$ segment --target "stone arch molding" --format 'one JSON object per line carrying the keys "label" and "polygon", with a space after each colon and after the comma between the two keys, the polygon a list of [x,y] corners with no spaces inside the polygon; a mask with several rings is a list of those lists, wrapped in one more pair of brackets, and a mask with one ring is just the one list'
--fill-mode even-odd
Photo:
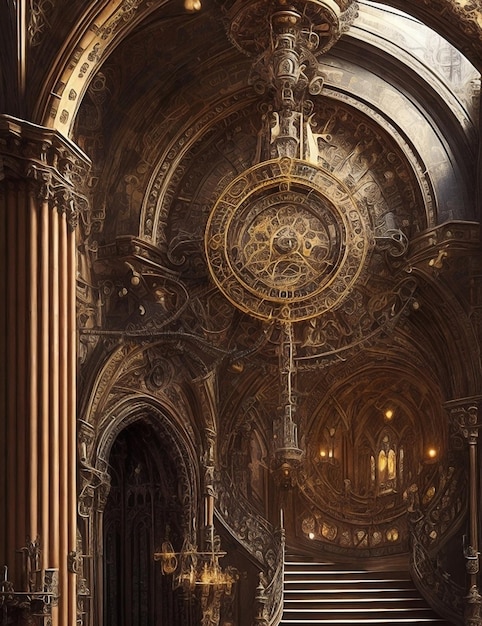
{"label": "stone arch molding", "polygon": [[167,443],[180,476],[179,493],[184,513],[182,523],[187,531],[195,513],[197,503],[199,499],[199,477],[195,452],[192,446],[175,425],[173,417],[163,405],[152,398],[136,395],[132,395],[124,398],[112,407],[104,417],[102,426],[96,433],[85,420],[80,423],[79,433],[81,486],[78,502],[78,509],[80,517],[89,517],[93,511],[102,512],[106,503],[110,488],[109,461],[110,452],[117,437],[128,426],[142,420],[151,426],[160,439]]}
{"label": "stone arch molding", "polygon": [[[142,21],[166,2],[151,2],[147,0],[117,0],[107,3],[102,3],[95,14],[91,6],[87,9],[83,19],[78,19],[76,28],[71,32],[70,45],[57,63],[58,70],[51,73],[51,80],[47,82],[38,104],[34,117],[42,125],[57,129],[63,136],[70,137],[78,109],[86,90],[101,66],[115,47]],[[438,32],[469,58],[476,67],[481,68],[482,22],[478,2],[455,0],[388,0],[382,4],[400,9],[417,18]]]}

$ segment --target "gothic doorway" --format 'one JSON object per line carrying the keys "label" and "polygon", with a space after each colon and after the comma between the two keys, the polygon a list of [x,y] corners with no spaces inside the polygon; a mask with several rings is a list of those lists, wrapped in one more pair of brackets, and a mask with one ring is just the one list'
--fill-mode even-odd
{"label": "gothic doorway", "polygon": [[183,512],[180,495],[178,469],[169,448],[146,421],[140,420],[125,428],[118,436],[112,447],[109,461],[111,478],[111,487],[104,514],[103,536],[104,554],[104,626],[188,626],[195,623],[194,616],[195,608],[184,602],[179,590],[173,590],[172,578],[161,574],[158,564],[154,562],[153,555],[167,536],[177,550],[182,542],[182,524]]}

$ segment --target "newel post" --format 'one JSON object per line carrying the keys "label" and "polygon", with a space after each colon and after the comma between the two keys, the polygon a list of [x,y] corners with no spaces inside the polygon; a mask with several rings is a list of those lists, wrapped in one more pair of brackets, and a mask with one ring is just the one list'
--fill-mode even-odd
{"label": "newel post", "polygon": [[457,426],[468,445],[469,467],[468,495],[469,499],[469,530],[464,542],[464,553],[468,583],[468,591],[465,597],[466,602],[465,607],[464,624],[468,626],[482,626],[482,599],[479,586],[480,554],[479,549],[479,504],[478,500],[479,486],[478,435],[482,424],[479,413],[479,407],[482,401],[482,397],[472,397],[450,402],[446,405],[453,423]]}

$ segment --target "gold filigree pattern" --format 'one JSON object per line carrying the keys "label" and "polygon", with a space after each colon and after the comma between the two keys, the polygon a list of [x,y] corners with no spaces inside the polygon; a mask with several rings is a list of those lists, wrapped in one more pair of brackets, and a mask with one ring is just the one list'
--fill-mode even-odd
{"label": "gold filigree pattern", "polygon": [[295,16],[298,10],[304,32],[309,34],[310,44],[320,53],[327,52],[349,28],[357,14],[358,6],[354,0],[295,0],[288,5],[282,2],[261,0],[247,2],[243,1],[236,2],[230,10],[228,35],[233,43],[246,54],[256,56],[267,49],[271,43],[271,32],[267,16],[274,15],[273,21],[284,21],[288,28],[293,26],[297,21]]}
{"label": "gold filigree pattern", "polygon": [[251,221],[243,226],[240,236],[241,248],[232,250],[231,255],[238,266],[243,267],[248,281],[259,285],[259,289],[267,289],[271,295],[283,297],[287,290],[295,296],[303,289],[307,291],[316,289],[318,280],[326,281],[341,252],[338,248],[341,238],[340,229],[332,213],[319,203],[320,214],[312,213],[312,207],[306,206],[305,199],[296,192],[287,191],[271,194],[252,204],[246,222],[252,217]]}
{"label": "gold filigree pattern", "polygon": [[224,191],[211,213],[206,230],[205,244],[208,263],[211,274],[218,287],[233,304],[243,311],[262,319],[279,319],[283,321],[294,321],[311,318],[339,306],[358,278],[366,263],[373,239],[362,211],[342,183],[326,171],[300,160],[284,158],[265,162],[248,170],[235,179]]}

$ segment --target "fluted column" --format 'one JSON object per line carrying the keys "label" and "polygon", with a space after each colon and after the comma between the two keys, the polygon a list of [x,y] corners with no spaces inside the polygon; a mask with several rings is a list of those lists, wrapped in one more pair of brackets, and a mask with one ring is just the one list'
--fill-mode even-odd
{"label": "fluted column", "polygon": [[468,581],[468,592],[466,598],[466,606],[464,622],[467,626],[482,626],[482,597],[480,593],[479,578],[480,564],[479,541],[479,483],[478,438],[479,430],[482,426],[479,414],[479,406],[481,406],[482,398],[476,397],[452,402],[447,405],[452,420],[458,427],[468,445],[469,469],[469,533],[464,546],[464,554],[466,561],[466,569]]}
{"label": "fluted column", "polygon": [[76,626],[76,575],[68,556],[76,551],[76,396],[75,373],[76,350],[75,317],[76,288],[75,235],[79,207],[85,208],[85,201],[79,193],[74,180],[85,172],[87,161],[78,149],[53,131],[7,117],[0,117],[0,161],[3,166],[0,217],[2,267],[6,268],[0,286],[2,302],[0,360],[0,370],[6,371],[6,383],[1,392],[3,420],[0,441],[0,502],[5,503],[6,521],[0,528],[0,566],[8,566],[8,578],[17,593],[32,592],[51,606],[51,626]]}

